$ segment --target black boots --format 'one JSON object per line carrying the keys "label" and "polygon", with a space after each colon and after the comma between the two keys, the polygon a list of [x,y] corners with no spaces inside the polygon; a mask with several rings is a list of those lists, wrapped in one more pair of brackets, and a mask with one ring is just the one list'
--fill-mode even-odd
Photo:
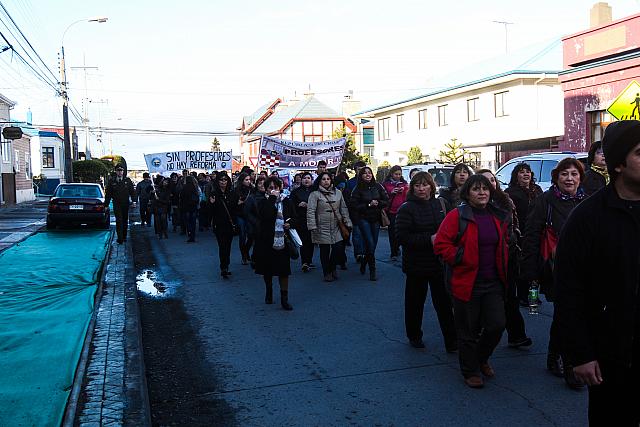
{"label": "black boots", "polygon": [[547,360],[547,369],[554,375],[558,377],[564,377],[564,372],[562,360],[559,354],[555,353],[548,353]]}
{"label": "black boots", "polygon": [[294,308],[289,304],[288,299],[288,291],[284,291],[282,290],[280,291],[281,295],[281,305],[284,310],[290,311]]}
{"label": "black boots", "polygon": [[367,261],[369,265],[369,273],[370,273],[369,277],[370,281],[375,281],[377,280],[376,269],[376,264],[375,255],[367,255]]}
{"label": "black boots", "polygon": [[273,287],[272,283],[265,283],[265,291],[266,289],[265,298],[265,304],[273,304]]}
{"label": "black boots", "polygon": [[367,259],[365,256],[366,255],[358,255],[358,261],[360,265],[360,272],[363,276],[364,275],[366,271]]}

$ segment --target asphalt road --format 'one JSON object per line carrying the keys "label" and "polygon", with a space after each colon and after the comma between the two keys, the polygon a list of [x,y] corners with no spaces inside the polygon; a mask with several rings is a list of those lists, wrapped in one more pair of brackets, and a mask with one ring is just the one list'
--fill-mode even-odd
{"label": "asphalt road", "polygon": [[464,385],[458,368],[457,355],[446,354],[430,299],[426,305],[424,325],[426,351],[410,348],[404,335],[403,310],[404,277],[399,266],[386,261],[389,251],[385,232],[381,233],[378,251],[379,280],[374,283],[359,274],[353,261],[337,282],[323,283],[320,271],[302,274],[297,260],[290,281],[290,300],[295,310],[285,313],[278,304],[264,305],[264,283],[248,266],[241,266],[236,241],[232,250],[231,280],[223,280],[219,274],[216,241],[211,233],[199,233],[195,244],[187,244],[182,236],[170,233],[170,240],[158,240],[150,229],[132,225],[137,267],[148,276],[146,292],[140,292],[145,358],[154,424],[225,425],[408,425],[453,426],[485,425],[586,426],[587,391],[570,391],[561,380],[545,371],[546,347],[551,318],[551,304],[543,304],[540,316],[526,316],[527,329],[535,344],[528,350],[507,349],[505,336],[491,360],[497,374],[482,390],[472,390]]}

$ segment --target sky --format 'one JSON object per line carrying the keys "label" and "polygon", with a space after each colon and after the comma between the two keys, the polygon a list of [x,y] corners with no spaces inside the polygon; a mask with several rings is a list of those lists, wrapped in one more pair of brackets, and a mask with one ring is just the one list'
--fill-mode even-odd
{"label": "sky", "polygon": [[[90,127],[219,132],[222,148],[239,152],[237,130],[244,116],[276,98],[300,98],[309,91],[326,104],[340,112],[342,98],[352,89],[354,99],[360,100],[363,110],[425,92],[434,78],[505,53],[505,26],[492,21],[508,21],[508,51],[588,29],[591,2],[578,0],[522,2],[501,0],[441,2],[405,0],[388,1],[368,0],[281,1],[253,0],[111,1],[85,0],[0,0],[20,29],[57,78],[63,33],[70,101],[81,115],[86,107]],[[52,88],[36,78],[9,50],[0,54],[0,93],[18,103],[12,112],[12,119],[24,120],[28,109],[32,112],[34,125],[62,125],[61,100]],[[214,136],[162,135],[139,135],[128,133],[102,132],[103,146],[96,142],[96,132],[89,133],[93,155],[111,152],[125,156],[131,168],[144,168],[144,154],[174,150],[208,150]],[[640,0],[609,1],[614,20],[640,12]],[[7,28],[8,17],[0,11],[0,31],[13,46],[16,39]],[[85,22],[89,17],[108,16],[107,23]],[[71,125],[82,126],[78,120],[71,116]],[[79,133],[82,148],[85,140],[84,132]],[[98,67],[85,70],[76,67]]]}

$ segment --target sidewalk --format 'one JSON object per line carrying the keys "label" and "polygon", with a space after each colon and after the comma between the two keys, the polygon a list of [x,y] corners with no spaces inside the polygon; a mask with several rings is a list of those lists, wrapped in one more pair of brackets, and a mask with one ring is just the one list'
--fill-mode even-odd
{"label": "sidewalk", "polygon": [[12,206],[0,208],[0,251],[1,251],[25,239],[36,232],[46,224],[46,217],[48,201],[48,197],[39,197],[38,199]]}
{"label": "sidewalk", "polygon": [[78,374],[82,379],[81,383],[77,380],[68,403],[68,414],[64,425],[97,426],[121,426],[125,425],[140,426],[150,425],[150,416],[142,349],[137,299],[136,274],[130,241],[120,246],[113,238],[102,284],[98,291],[94,320],[91,324],[79,366]]}

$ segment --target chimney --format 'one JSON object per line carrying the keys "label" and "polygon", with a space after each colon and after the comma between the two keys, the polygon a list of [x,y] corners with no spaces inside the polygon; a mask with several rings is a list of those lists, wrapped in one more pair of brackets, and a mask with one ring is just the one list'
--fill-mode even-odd
{"label": "chimney", "polygon": [[590,15],[590,27],[592,28],[601,26],[612,22],[612,8],[605,2],[598,2],[591,8]]}
{"label": "chimney", "polygon": [[349,90],[348,94],[344,96],[342,103],[342,113],[343,117],[348,118],[356,113],[361,110],[361,102],[353,99],[353,90]]}

